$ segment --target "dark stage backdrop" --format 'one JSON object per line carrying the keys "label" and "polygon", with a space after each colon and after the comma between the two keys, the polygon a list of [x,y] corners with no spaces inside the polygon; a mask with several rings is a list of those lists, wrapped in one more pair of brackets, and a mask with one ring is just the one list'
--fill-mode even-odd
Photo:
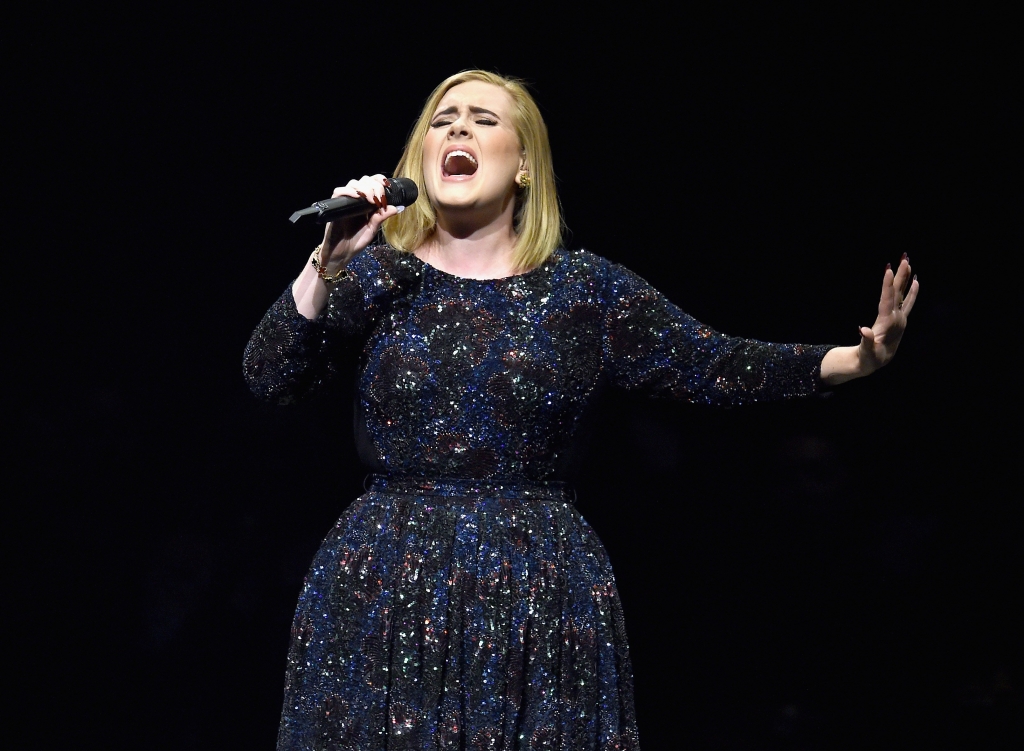
{"label": "dark stage backdrop", "polygon": [[486,67],[529,80],[549,125],[567,223],[567,242],[628,265],[697,318],[727,333],[780,341],[852,343],[873,317],[884,266],[908,251],[923,288],[899,357],[885,372],[809,403],[714,411],[611,393],[598,407],[574,469],[580,508],[608,546],[622,592],[635,665],[641,738],[645,749],[1002,748],[1022,710],[1021,531],[1013,473],[1019,444],[1005,300],[1002,252],[1019,249],[1020,175],[1004,173],[1011,132],[1021,133],[1021,99],[1000,83],[1011,61],[998,41],[999,19],[771,16],[736,10],[714,21],[641,12],[629,17],[439,7],[415,18],[370,7],[336,13],[309,5],[223,13],[166,9],[43,19],[25,30],[24,87],[12,101],[27,127],[10,150],[29,164],[20,182],[38,210],[19,217],[29,232],[7,250],[32,264],[7,282],[29,295],[15,300],[7,325],[28,387],[8,396],[26,458],[12,463],[30,482],[13,498],[12,541],[19,551],[12,648],[26,660],[12,680],[31,708],[52,719],[26,730],[37,748],[98,741],[107,749],[270,749],[275,737],[291,614],[309,560],[336,517],[361,490],[364,474],[354,456],[348,395],[287,409],[258,404],[242,383],[241,354],[250,332],[317,243],[316,229],[289,225],[286,217],[354,176],[392,169],[423,99],[440,79],[464,67]]}

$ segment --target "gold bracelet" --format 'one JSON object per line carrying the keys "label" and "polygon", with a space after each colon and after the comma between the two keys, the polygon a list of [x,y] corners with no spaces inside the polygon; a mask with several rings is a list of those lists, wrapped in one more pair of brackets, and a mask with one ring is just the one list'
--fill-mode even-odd
{"label": "gold bracelet", "polygon": [[325,283],[332,284],[347,278],[352,274],[344,267],[333,275],[329,275],[325,266],[320,261],[320,256],[323,246],[323,242],[315,248],[310,261],[312,266],[316,271],[318,275]]}

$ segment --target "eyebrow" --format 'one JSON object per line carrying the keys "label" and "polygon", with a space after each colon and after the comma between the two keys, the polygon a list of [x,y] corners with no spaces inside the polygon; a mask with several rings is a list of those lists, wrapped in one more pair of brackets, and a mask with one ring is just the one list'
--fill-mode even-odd
{"label": "eyebrow", "polygon": [[[484,108],[470,105],[469,108],[470,112],[477,114],[487,114],[499,119],[501,118],[495,113]],[[453,114],[457,113],[458,109],[457,107],[453,105],[443,110],[436,112],[433,117],[437,117],[443,115]]]}

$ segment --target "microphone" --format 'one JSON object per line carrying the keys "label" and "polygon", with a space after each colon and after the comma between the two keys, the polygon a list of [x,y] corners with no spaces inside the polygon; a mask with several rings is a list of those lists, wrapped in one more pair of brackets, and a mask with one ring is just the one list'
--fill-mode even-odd
{"label": "microphone", "polygon": [[[290,220],[293,224],[304,216],[314,216],[316,223],[321,224],[345,217],[370,214],[378,209],[376,205],[362,197],[338,197],[315,202],[310,208],[297,211],[291,215]],[[414,181],[408,178],[391,178],[385,182],[385,195],[388,205],[405,207],[412,204],[418,198],[418,189]]]}

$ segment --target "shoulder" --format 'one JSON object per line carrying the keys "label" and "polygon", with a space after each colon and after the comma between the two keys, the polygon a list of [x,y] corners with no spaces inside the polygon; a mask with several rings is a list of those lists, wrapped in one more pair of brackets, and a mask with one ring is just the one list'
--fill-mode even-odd
{"label": "shoulder", "polygon": [[373,265],[383,268],[395,268],[404,267],[422,269],[422,262],[414,254],[399,250],[386,243],[375,243],[369,245],[357,254],[350,263],[350,266],[359,265]]}
{"label": "shoulder", "polygon": [[358,253],[349,264],[349,270],[358,277],[369,280],[390,280],[394,282],[407,284],[419,278],[422,273],[423,263],[414,254],[399,250],[385,243],[370,245]]}
{"label": "shoulder", "polygon": [[568,281],[581,280],[596,278],[603,279],[615,265],[603,257],[583,249],[568,250],[560,247],[554,251],[544,265],[549,266],[560,280]]}
{"label": "shoulder", "polygon": [[649,286],[646,281],[624,266],[589,251],[581,249],[571,250],[560,248],[555,251],[547,262],[552,264],[559,281],[571,283],[591,282],[599,284],[603,290],[610,290],[621,287]]}

